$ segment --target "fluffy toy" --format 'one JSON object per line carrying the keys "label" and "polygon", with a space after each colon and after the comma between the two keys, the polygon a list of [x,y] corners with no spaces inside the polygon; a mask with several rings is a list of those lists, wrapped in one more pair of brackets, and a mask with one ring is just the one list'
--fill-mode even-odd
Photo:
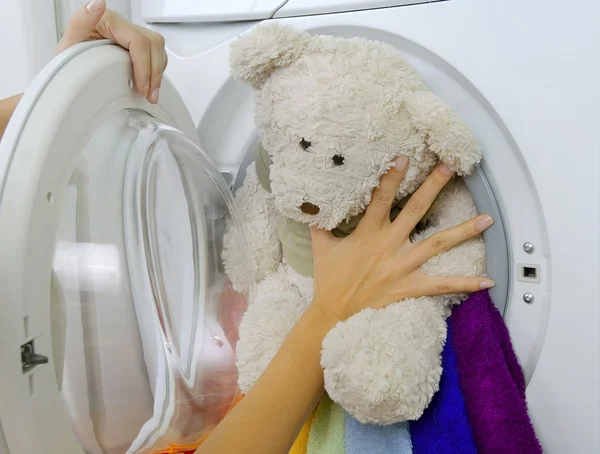
{"label": "fluffy toy", "polygon": [[[440,160],[459,175],[468,174],[481,159],[480,149],[468,127],[430,91],[414,68],[390,45],[358,38],[350,39],[312,35],[288,26],[268,24],[257,27],[231,44],[232,75],[255,88],[255,118],[262,144],[256,161],[248,167],[243,184],[235,194],[256,264],[256,293],[241,323],[237,355],[240,388],[246,392],[253,386],[311,300],[313,289],[309,225],[332,230],[338,236],[350,234],[370,201],[371,193],[396,156],[407,155],[410,165],[398,192],[392,218],[402,209],[407,197],[418,187]],[[438,388],[441,372],[441,352],[446,336],[446,318],[465,295],[407,299],[379,310],[367,309],[336,325],[323,340],[321,364],[324,370],[326,391],[331,398],[362,423],[390,424],[419,418]],[[439,196],[427,217],[427,222],[410,237],[415,243],[476,216],[476,208],[461,178],[454,179]],[[480,236],[435,257],[421,267],[425,275],[476,276],[485,274],[485,248]],[[246,291],[247,274],[238,257],[245,234],[230,227],[225,237],[223,256],[226,271],[237,291]]]}

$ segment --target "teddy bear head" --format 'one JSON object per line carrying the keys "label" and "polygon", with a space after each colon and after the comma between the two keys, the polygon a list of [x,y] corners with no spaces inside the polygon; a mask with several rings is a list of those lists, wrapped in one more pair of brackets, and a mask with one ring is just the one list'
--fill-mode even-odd
{"label": "teddy bear head", "polygon": [[344,221],[364,211],[381,177],[391,166],[394,158],[405,154],[409,159],[409,167],[397,194],[398,200],[413,192],[423,181],[438,161],[442,161],[459,174],[467,174],[480,159],[480,151],[470,131],[427,87],[413,67],[392,47],[386,44],[358,38],[349,39],[310,34],[290,26],[263,23],[234,42],[231,47],[230,62],[234,77],[253,86],[255,90],[255,119],[262,145],[269,158],[270,184],[275,206],[286,217],[321,228],[332,229]]}

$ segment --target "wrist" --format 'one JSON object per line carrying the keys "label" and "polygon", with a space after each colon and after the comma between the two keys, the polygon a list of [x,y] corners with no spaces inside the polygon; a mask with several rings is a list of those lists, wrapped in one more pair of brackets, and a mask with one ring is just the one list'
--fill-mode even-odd
{"label": "wrist", "polygon": [[310,316],[318,320],[319,322],[332,328],[338,323],[344,321],[346,317],[344,317],[329,306],[331,305],[319,298],[314,298],[307,310]]}
{"label": "wrist", "polygon": [[320,351],[320,343],[329,331],[335,327],[341,320],[337,315],[328,310],[325,305],[315,300],[314,299],[295,326],[293,332],[302,337],[304,346],[307,346],[314,339],[319,346]]}
{"label": "wrist", "polygon": [[334,325],[345,320],[347,318],[339,311],[331,307],[331,304],[323,299],[318,297],[316,297],[311,303],[310,307],[316,315],[314,316],[320,315],[324,319],[334,323]]}

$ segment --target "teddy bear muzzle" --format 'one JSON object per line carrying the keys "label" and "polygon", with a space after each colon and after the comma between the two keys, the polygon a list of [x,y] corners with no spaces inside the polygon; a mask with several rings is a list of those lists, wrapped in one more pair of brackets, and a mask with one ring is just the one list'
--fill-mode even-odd
{"label": "teddy bear muzzle", "polygon": [[308,202],[304,202],[299,208],[302,213],[309,215],[315,215],[319,213],[321,209],[317,206]]}

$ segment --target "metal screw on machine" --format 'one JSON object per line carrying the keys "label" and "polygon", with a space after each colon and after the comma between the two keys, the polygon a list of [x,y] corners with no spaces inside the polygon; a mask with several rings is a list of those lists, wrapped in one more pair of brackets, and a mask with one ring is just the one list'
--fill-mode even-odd
{"label": "metal screw on machine", "polygon": [[534,296],[532,293],[528,292],[523,295],[523,299],[526,303],[531,304],[534,300]]}
{"label": "metal screw on machine", "polygon": [[525,244],[524,242],[523,249],[524,251],[529,254],[533,253],[535,248],[532,242],[527,242]]}

